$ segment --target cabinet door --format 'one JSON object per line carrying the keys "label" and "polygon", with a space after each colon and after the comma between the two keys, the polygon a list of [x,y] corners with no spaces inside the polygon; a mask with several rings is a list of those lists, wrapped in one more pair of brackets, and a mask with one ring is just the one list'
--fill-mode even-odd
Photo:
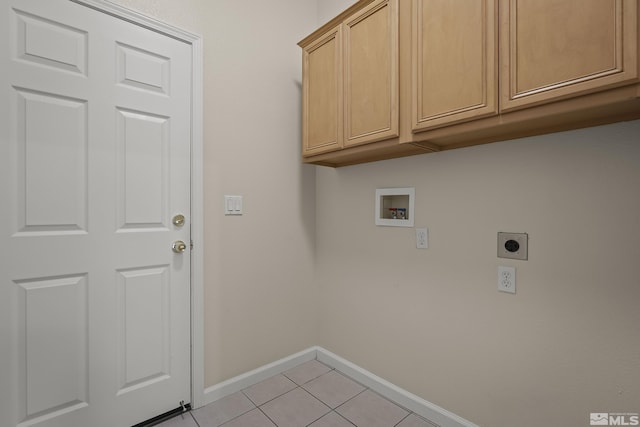
{"label": "cabinet door", "polygon": [[398,136],[398,23],[397,0],[377,0],[372,3],[346,20],[344,25],[345,53],[345,147],[391,138]]}
{"label": "cabinet door", "polygon": [[638,76],[638,65],[637,0],[504,0],[501,4],[501,111],[529,105],[542,103],[636,81]]}
{"label": "cabinet door", "polygon": [[412,130],[417,131],[438,127],[461,121],[497,114],[497,80],[496,65],[497,41],[495,0],[413,0],[412,18]]}
{"label": "cabinet door", "polygon": [[308,46],[303,49],[303,155],[311,155],[340,149],[343,145],[343,88],[341,27],[338,26]]}

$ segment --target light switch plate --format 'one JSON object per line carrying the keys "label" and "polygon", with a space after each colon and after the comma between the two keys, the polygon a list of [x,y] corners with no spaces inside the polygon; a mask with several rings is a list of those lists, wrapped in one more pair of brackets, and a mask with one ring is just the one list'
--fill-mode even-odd
{"label": "light switch plate", "polygon": [[519,233],[499,232],[498,234],[497,257],[502,258],[524,260],[528,259],[528,233]]}
{"label": "light switch plate", "polygon": [[242,215],[243,213],[242,200],[242,196],[238,196],[224,195],[225,202],[224,211],[226,215]]}

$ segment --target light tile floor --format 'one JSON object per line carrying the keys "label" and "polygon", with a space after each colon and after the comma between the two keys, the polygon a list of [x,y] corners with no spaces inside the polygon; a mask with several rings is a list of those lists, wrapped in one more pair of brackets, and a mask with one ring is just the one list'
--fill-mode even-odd
{"label": "light tile floor", "polygon": [[159,424],[158,427],[347,427],[434,427],[435,425],[386,399],[337,371],[316,360],[312,360],[254,385],[242,391],[223,398],[208,405]]}

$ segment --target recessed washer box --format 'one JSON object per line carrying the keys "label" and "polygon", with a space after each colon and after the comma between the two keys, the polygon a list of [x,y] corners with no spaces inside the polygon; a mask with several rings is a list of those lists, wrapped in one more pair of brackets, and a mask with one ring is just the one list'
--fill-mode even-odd
{"label": "recessed washer box", "polygon": [[411,187],[409,188],[385,188],[376,190],[375,211],[375,223],[379,226],[389,226],[414,227],[415,188]]}
{"label": "recessed washer box", "polygon": [[520,233],[498,232],[498,240],[497,257],[502,258],[524,260],[528,259],[528,233]]}

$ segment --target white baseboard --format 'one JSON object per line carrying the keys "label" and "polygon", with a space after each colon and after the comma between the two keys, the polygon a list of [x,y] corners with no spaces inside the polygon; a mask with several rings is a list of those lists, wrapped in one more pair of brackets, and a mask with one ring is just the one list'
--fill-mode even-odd
{"label": "white baseboard", "polygon": [[204,392],[203,406],[214,401],[242,390],[268,378],[282,373],[298,365],[308,361],[316,359],[317,347],[313,347],[308,349],[255,369],[205,389]]}
{"label": "white baseboard", "polygon": [[386,398],[436,424],[442,427],[478,427],[477,425],[413,394],[405,390],[338,356],[320,347],[316,347],[317,356],[317,360],[327,365],[332,367],[365,386],[376,392]]}
{"label": "white baseboard", "polygon": [[316,346],[300,352],[215,385],[204,390],[204,406],[221,398],[242,390],[270,377],[284,372],[304,362],[315,359],[337,370],[388,399],[441,427],[478,427],[477,425],[413,394],[332,353],[321,347]]}

